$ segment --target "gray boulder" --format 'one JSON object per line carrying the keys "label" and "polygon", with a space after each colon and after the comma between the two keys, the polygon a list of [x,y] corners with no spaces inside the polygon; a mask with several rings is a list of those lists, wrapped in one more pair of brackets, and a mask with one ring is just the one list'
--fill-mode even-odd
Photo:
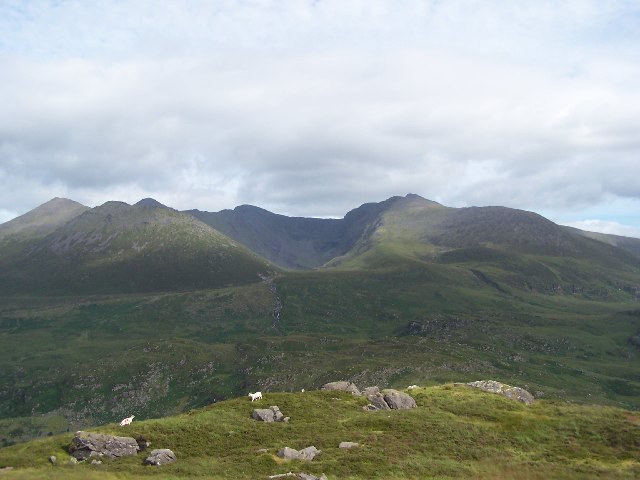
{"label": "gray boulder", "polygon": [[322,452],[319,450],[314,446],[309,446],[299,451],[302,456],[303,461],[304,460],[311,461],[314,457],[320,453]]}
{"label": "gray boulder", "polygon": [[519,387],[515,387],[492,380],[485,380],[481,381],[471,382],[466,385],[489,392],[499,394],[509,399],[521,402],[529,405],[534,402],[534,398],[532,394],[526,390]]}
{"label": "gray boulder", "polygon": [[149,456],[145,459],[144,464],[147,465],[159,466],[171,463],[176,462],[177,458],[173,451],[169,449],[155,449],[150,452]]}
{"label": "gray boulder", "polygon": [[136,455],[140,448],[136,440],[130,437],[124,437],[80,431],[78,431],[72,440],[69,449],[69,453],[76,459],[82,461],[92,457],[101,457],[114,458],[132,455]]}
{"label": "gray boulder", "polygon": [[390,408],[384,398],[382,394],[378,392],[378,393],[367,395],[367,398],[370,403],[363,408],[366,410],[372,411],[379,410],[389,410]]}
{"label": "gray boulder", "polygon": [[322,452],[314,446],[310,446],[300,450],[296,450],[289,447],[285,447],[281,449],[277,452],[277,455],[282,458],[286,461],[296,460],[311,461],[317,455]]}
{"label": "gray boulder", "polygon": [[415,400],[411,396],[406,393],[402,392],[392,389],[385,389],[382,393],[385,402],[386,402],[390,409],[408,409],[417,407]]}
{"label": "gray boulder", "polygon": [[346,381],[338,381],[336,382],[331,382],[326,384],[321,387],[321,390],[328,391],[344,391],[349,392],[356,396],[362,395],[357,387],[353,383]]}
{"label": "gray boulder", "polygon": [[278,406],[272,406],[267,409],[254,409],[252,413],[252,418],[258,421],[269,422],[288,422],[290,417],[285,417],[281,412]]}

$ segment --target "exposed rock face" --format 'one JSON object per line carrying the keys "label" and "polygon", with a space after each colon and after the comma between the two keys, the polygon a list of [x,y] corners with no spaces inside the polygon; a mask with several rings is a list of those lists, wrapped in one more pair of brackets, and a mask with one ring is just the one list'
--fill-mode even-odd
{"label": "exposed rock face", "polygon": [[277,452],[277,455],[287,461],[295,460],[299,460],[310,461],[317,455],[322,452],[314,446],[310,446],[300,450],[295,450],[289,447],[285,447],[281,449]]}
{"label": "exposed rock face", "polygon": [[252,418],[258,421],[269,422],[288,422],[290,417],[285,417],[281,412],[278,406],[272,406],[267,409],[254,409],[252,414]]}
{"label": "exposed rock face", "polygon": [[533,395],[526,390],[519,387],[515,387],[492,380],[471,382],[466,385],[468,385],[485,391],[502,395],[509,399],[519,401],[528,405],[532,404],[534,401]]}
{"label": "exposed rock face", "polygon": [[82,431],[78,431],[72,440],[69,450],[70,454],[78,460],[82,461],[94,456],[113,458],[131,455],[136,455],[140,448],[136,440],[130,437],[121,437]]}
{"label": "exposed rock face", "polygon": [[159,466],[175,462],[177,460],[176,456],[172,450],[168,449],[155,449],[150,452],[148,457],[144,461],[145,465],[150,465]]}
{"label": "exposed rock face", "polygon": [[415,400],[411,396],[406,393],[402,392],[392,389],[385,389],[382,393],[383,397],[389,408],[394,409],[409,409],[417,407]]}
{"label": "exposed rock face", "polygon": [[321,387],[321,390],[330,391],[334,391],[336,390],[349,392],[357,396],[361,395],[361,393],[354,383],[345,381],[339,381],[335,382],[331,382],[326,384]]}

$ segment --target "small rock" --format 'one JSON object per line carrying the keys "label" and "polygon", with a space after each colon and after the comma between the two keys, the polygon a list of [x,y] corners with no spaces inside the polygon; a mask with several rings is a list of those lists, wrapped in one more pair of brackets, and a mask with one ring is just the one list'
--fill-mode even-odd
{"label": "small rock", "polygon": [[277,455],[287,461],[296,460],[300,460],[311,461],[317,455],[322,452],[314,446],[310,446],[300,450],[296,450],[289,447],[285,447],[281,449],[277,452]]}
{"label": "small rock", "polygon": [[355,448],[360,446],[360,444],[356,442],[355,442],[344,441],[339,444],[339,448],[344,449],[348,449]]}
{"label": "small rock", "polygon": [[252,413],[252,418],[258,421],[268,422],[288,422],[290,417],[284,417],[280,410],[278,406],[272,406],[267,409],[254,409]]}
{"label": "small rock", "polygon": [[286,461],[296,460],[300,460],[303,458],[302,457],[299,451],[291,448],[289,447],[284,447],[277,452],[277,456],[284,459]]}
{"label": "small rock", "polygon": [[93,459],[91,462],[92,465],[101,465],[103,462],[99,460]]}
{"label": "small rock", "polygon": [[151,451],[149,456],[145,459],[144,464],[147,465],[159,466],[171,463],[176,462],[177,459],[175,454],[172,450],[168,449],[155,449]]}
{"label": "small rock", "polygon": [[55,464],[57,460],[56,456],[53,456],[53,455],[49,457],[49,461],[52,465],[56,465]]}
{"label": "small rock", "polygon": [[303,458],[301,459],[311,461],[317,455],[321,453],[320,449],[319,451],[315,446],[310,446],[300,450],[300,454],[301,454]]}
{"label": "small rock", "polygon": [[77,464],[78,462],[78,460],[74,457],[73,456],[69,458],[71,459],[69,460],[71,464]]}
{"label": "small rock", "polygon": [[321,387],[321,390],[328,391],[336,391],[334,390],[350,392],[355,396],[361,395],[361,393],[357,387],[353,383],[345,381],[339,381],[335,382],[331,382],[326,384]]}
{"label": "small rock", "polygon": [[328,480],[327,475],[323,474],[319,477],[318,477],[314,475],[303,473],[302,472],[297,474],[297,477],[301,480]]}

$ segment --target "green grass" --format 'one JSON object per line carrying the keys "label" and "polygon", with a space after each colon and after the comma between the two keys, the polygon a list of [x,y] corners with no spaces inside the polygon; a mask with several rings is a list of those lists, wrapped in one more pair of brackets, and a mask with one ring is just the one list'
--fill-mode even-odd
{"label": "green grass", "polygon": [[[640,473],[640,426],[637,414],[612,407],[578,405],[540,400],[531,407],[461,385],[449,384],[413,390],[419,408],[403,411],[364,412],[361,408],[367,401],[341,392],[267,393],[263,400],[253,403],[246,398],[232,399],[174,417],[137,422],[124,429],[110,424],[90,430],[121,435],[142,436],[151,442],[151,448],[171,448],[179,458],[177,464],[156,468],[142,466],[144,455],[105,462],[101,465],[69,464],[66,449],[73,434],[60,435],[0,449],[0,466],[13,466],[14,470],[5,474],[7,478],[161,478],[265,478],[269,475],[294,471],[328,475],[330,479],[423,478],[636,478]],[[287,446],[298,449],[314,445],[323,452],[310,463],[282,463],[275,455],[278,449]],[[285,424],[262,424],[250,419],[252,408],[264,408],[275,404],[292,420]],[[343,450],[337,448],[341,440],[361,443],[359,449]],[[59,458],[55,467],[47,463],[50,454]]]}

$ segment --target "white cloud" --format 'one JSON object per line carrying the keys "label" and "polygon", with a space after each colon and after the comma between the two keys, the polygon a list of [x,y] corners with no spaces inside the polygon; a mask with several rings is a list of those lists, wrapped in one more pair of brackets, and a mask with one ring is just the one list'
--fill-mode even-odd
{"label": "white cloud", "polygon": [[622,236],[640,238],[640,227],[633,227],[616,222],[591,219],[568,223],[567,225],[586,231],[593,232],[597,232]]}
{"label": "white cloud", "polygon": [[27,211],[54,196],[66,196],[91,206],[113,198],[133,202],[147,195],[173,207],[216,210],[247,202],[290,215],[340,216],[361,203],[412,192],[452,205],[502,205],[546,212],[552,216],[612,203],[617,198],[640,198],[637,123],[640,113],[640,35],[632,19],[640,18],[640,6],[625,1],[515,2],[362,1],[272,2],[160,2],[151,0],[131,2],[0,2],[0,204],[4,217]]}

